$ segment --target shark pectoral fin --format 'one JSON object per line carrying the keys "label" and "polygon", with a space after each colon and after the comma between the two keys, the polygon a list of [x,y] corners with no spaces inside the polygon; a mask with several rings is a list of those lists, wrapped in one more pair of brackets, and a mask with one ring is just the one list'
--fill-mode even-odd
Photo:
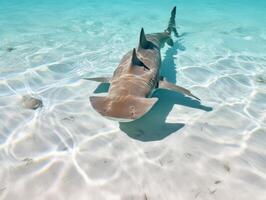
{"label": "shark pectoral fin", "polygon": [[96,77],[94,78],[84,78],[82,79],[89,80],[103,83],[109,83],[111,79],[111,77]]}
{"label": "shark pectoral fin", "polygon": [[135,120],[141,117],[151,109],[158,99],[156,98],[143,98],[126,96],[116,97],[109,97],[91,96],[90,99],[91,104],[95,110],[105,117],[110,118],[117,121],[126,122]]}
{"label": "shark pectoral fin", "polygon": [[159,88],[166,89],[178,92],[192,97],[198,100],[200,100],[199,98],[195,96],[188,90],[180,86],[178,86],[169,82],[165,80],[160,80],[159,83]]}

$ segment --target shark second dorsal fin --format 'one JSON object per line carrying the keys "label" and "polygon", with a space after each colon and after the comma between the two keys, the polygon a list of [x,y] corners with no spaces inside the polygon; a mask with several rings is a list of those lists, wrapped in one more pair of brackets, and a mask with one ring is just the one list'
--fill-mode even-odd
{"label": "shark second dorsal fin", "polygon": [[134,48],[132,52],[132,58],[131,62],[132,66],[141,66],[148,70],[150,70],[137,56],[136,49]]}
{"label": "shark second dorsal fin", "polygon": [[145,33],[143,28],[142,28],[140,33],[139,46],[138,48],[147,49],[152,49],[156,46],[154,44],[146,39]]}

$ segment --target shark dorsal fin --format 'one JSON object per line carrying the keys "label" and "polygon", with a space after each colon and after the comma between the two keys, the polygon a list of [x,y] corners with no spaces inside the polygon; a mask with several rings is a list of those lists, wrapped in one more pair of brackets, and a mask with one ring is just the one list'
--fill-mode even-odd
{"label": "shark dorsal fin", "polygon": [[137,56],[136,50],[134,47],[132,54],[132,58],[131,62],[132,66],[141,66],[148,70],[150,70]]}
{"label": "shark dorsal fin", "polygon": [[139,46],[140,47],[144,49],[149,49],[149,43],[146,38],[145,33],[143,28],[142,28],[140,33]]}
{"label": "shark dorsal fin", "polygon": [[155,47],[155,45],[151,42],[146,39],[145,33],[143,28],[142,27],[140,34],[139,44],[139,48],[146,49],[151,49]]}

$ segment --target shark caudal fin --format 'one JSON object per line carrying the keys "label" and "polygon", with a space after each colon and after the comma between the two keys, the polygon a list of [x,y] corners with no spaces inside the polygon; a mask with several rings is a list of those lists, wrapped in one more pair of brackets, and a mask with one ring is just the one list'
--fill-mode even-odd
{"label": "shark caudal fin", "polygon": [[91,104],[95,110],[105,117],[110,118],[110,119],[122,122],[127,122],[135,120],[141,117],[151,109],[158,99],[156,98],[144,98],[128,96],[111,97],[91,96],[90,99]]}
{"label": "shark caudal fin", "polygon": [[176,6],[172,9],[171,14],[171,16],[169,21],[167,29],[164,31],[167,32],[170,34],[173,32],[176,38],[177,37],[179,36],[176,28],[175,15],[176,17]]}

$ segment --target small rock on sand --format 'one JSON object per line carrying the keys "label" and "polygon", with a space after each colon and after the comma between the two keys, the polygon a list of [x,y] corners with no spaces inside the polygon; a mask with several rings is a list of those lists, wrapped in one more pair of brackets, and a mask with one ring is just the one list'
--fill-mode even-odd
{"label": "small rock on sand", "polygon": [[41,100],[33,97],[29,95],[26,95],[22,97],[22,104],[24,108],[31,109],[35,110],[36,109],[42,106],[43,105]]}

